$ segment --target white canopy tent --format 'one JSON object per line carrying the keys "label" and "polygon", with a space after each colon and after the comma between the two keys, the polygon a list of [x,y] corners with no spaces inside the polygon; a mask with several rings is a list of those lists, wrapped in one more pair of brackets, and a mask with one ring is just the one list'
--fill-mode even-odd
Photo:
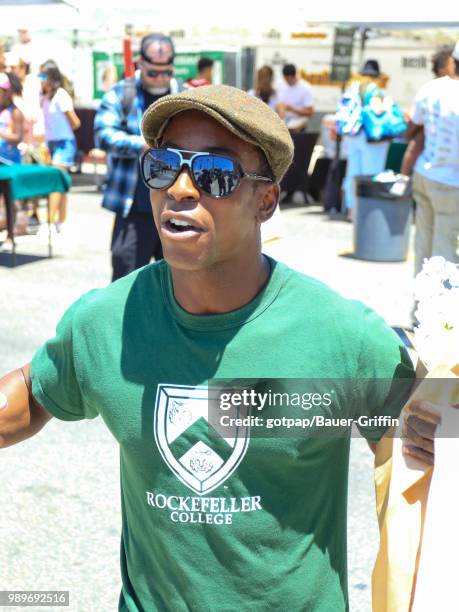
{"label": "white canopy tent", "polygon": [[129,24],[157,30],[204,29],[245,29],[255,33],[271,29],[295,31],[312,24],[324,24],[346,23],[366,28],[412,29],[417,28],[459,28],[459,4],[448,5],[447,14],[450,19],[438,18],[438,7],[433,5],[422,5],[416,0],[385,0],[384,4],[376,6],[368,1],[360,0],[338,6],[334,0],[323,0],[312,5],[301,0],[289,0],[280,6],[267,7],[265,1],[234,0],[230,3],[224,4],[211,0],[200,0],[198,4],[184,0],[178,0],[173,4],[148,0],[113,0],[109,2],[98,0],[73,0],[69,1],[53,0],[0,0],[1,34],[9,34],[19,27],[26,27],[32,31],[38,31],[54,29],[67,30],[77,29],[95,31],[102,29],[118,30]]}
{"label": "white canopy tent", "polygon": [[398,0],[387,0],[382,4],[377,5],[364,0],[359,0],[339,6],[334,0],[323,0],[319,3],[306,3],[302,0],[291,0],[268,8],[265,1],[256,0],[249,3],[244,0],[235,0],[226,4],[218,3],[213,0],[202,0],[198,3],[181,0],[176,1],[173,6],[167,3],[154,3],[136,0],[127,3],[123,0],[113,0],[109,3],[92,0],[74,0],[66,4],[77,7],[81,14],[89,16],[95,21],[106,23],[108,19],[114,24],[118,22],[135,24],[139,22],[164,29],[190,28],[202,26],[234,28],[244,27],[255,30],[270,28],[289,28],[304,27],[308,23],[327,23],[346,22],[369,27],[385,25],[391,27],[424,27],[436,24],[448,27],[459,27],[459,5],[448,5],[447,15],[450,19],[439,18],[438,5],[422,5],[416,0],[406,0],[402,3]]}

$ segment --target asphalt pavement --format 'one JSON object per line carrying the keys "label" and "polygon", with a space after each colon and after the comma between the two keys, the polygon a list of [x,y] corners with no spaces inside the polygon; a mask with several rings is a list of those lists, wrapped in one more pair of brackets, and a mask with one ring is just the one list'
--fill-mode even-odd
{"label": "asphalt pavement", "polygon": [[[71,612],[95,612],[116,610],[120,586],[119,561],[120,511],[118,450],[111,436],[100,419],[84,422],[66,423],[53,419],[42,432],[30,440],[1,452],[0,521],[1,560],[0,565],[0,590],[69,590]],[[100,208],[101,195],[80,176],[70,195],[67,227],[61,235],[55,236],[54,257],[48,260],[45,235],[18,238],[18,266],[11,268],[8,254],[0,254],[0,375],[28,361],[42,342],[53,334],[55,326],[67,306],[87,290],[106,285],[110,278],[109,247],[113,216]],[[267,244],[264,250],[294,267],[325,282],[346,296],[359,299],[375,309],[392,326],[408,325],[410,318],[412,261],[397,263],[373,263],[352,258],[352,225],[339,218],[330,220],[318,206],[294,206],[282,210],[282,238]],[[351,612],[368,612],[371,608],[371,571],[378,543],[378,535],[374,505],[372,456],[364,440],[352,440],[349,492],[348,559]]]}

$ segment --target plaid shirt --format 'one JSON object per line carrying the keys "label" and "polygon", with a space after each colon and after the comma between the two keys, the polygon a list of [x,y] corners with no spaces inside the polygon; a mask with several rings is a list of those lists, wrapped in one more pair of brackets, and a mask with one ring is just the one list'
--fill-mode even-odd
{"label": "plaid shirt", "polygon": [[[122,102],[125,91],[125,82],[121,81],[113,86],[111,90],[106,93],[96,114],[94,122],[95,145],[109,154],[109,160],[107,182],[103,198],[102,206],[123,216],[127,217],[133,203],[136,186],[139,176],[139,157],[143,150],[144,140],[141,135],[140,126],[143,113],[144,99],[140,78],[136,78],[136,86],[137,94],[133,99],[125,125],[126,129],[122,129],[123,107]],[[171,92],[176,93],[179,89],[176,81],[172,78],[171,85]]]}

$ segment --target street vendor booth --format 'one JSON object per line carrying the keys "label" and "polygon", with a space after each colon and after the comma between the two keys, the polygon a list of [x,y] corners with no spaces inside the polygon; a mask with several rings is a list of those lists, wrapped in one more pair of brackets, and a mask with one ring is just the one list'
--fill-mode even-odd
{"label": "street vendor booth", "polygon": [[[20,200],[39,197],[48,197],[47,209],[48,225],[50,229],[49,208],[49,195],[56,192],[63,193],[70,189],[71,181],[67,173],[57,168],[49,166],[17,164],[0,166],[0,193],[4,198],[6,209],[8,235],[12,242],[12,266],[16,264],[16,250],[14,224],[14,218],[15,214],[14,205],[15,200]],[[49,228],[48,239],[48,255],[52,258],[52,249],[51,235]]]}

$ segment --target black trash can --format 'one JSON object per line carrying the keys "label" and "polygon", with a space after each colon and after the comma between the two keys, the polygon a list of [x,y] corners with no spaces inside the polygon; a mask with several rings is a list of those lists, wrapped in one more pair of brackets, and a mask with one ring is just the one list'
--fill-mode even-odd
{"label": "black trash can", "polygon": [[411,191],[408,187],[402,195],[397,195],[390,191],[396,181],[380,182],[375,180],[370,176],[355,176],[357,195],[357,203],[354,221],[354,256],[361,259],[375,261],[404,261],[408,253],[413,204]]}

